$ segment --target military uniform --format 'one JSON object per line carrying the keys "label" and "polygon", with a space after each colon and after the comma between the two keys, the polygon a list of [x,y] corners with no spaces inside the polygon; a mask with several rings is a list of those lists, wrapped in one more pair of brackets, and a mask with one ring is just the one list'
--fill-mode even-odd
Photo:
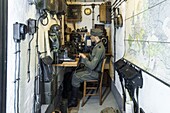
{"label": "military uniform", "polygon": [[[102,42],[100,41],[97,43],[96,43],[95,47],[93,49],[91,55],[90,53],[88,58],[83,58],[81,59],[81,63],[83,63],[85,65],[83,69],[76,70],[73,75],[72,80],[72,86],[71,99],[69,99],[68,104],[68,108],[72,107],[76,107],[78,103],[78,92],[80,85],[80,83],[84,81],[85,80],[91,80],[98,79],[98,76],[101,70],[102,66],[102,62],[105,56],[105,48]],[[102,36],[102,30],[98,29],[91,29],[91,35],[96,36]]]}
{"label": "military uniform", "polygon": [[72,86],[76,87],[80,87],[80,83],[84,81],[85,80],[89,80],[98,79],[98,76],[101,70],[102,66],[102,62],[105,56],[105,48],[102,42],[100,40],[95,46],[93,49],[91,55],[90,53],[88,58],[82,58],[81,60],[81,64],[82,62],[85,66],[83,70],[81,71],[75,71],[72,78]]}

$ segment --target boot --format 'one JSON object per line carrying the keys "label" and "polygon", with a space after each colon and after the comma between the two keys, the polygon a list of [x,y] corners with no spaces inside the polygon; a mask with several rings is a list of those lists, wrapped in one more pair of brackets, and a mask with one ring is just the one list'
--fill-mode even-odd
{"label": "boot", "polygon": [[71,98],[68,103],[68,108],[72,107],[76,107],[78,103],[78,95],[79,87],[72,87]]}

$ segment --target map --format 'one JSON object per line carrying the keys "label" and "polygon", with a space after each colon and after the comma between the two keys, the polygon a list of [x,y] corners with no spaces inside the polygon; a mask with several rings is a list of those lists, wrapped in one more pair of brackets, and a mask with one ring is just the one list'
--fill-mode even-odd
{"label": "map", "polygon": [[127,0],[126,11],[126,27],[125,48],[125,54],[124,58],[141,68],[152,75],[168,84],[170,84],[170,0],[129,0],[128,2]]}

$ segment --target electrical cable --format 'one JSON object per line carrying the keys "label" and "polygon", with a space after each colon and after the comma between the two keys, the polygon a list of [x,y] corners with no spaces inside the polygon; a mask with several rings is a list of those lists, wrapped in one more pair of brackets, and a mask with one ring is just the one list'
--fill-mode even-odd
{"label": "electrical cable", "polygon": [[[41,14],[42,12],[42,15],[40,17],[40,21],[43,26],[47,26],[49,22],[48,14],[47,14],[46,10],[41,10],[43,11],[39,13]],[[47,22],[45,23],[43,23],[44,18],[45,19],[47,19]],[[42,17],[42,21],[41,19]]]}
{"label": "electrical cable", "polygon": [[[114,64],[116,60],[116,28],[114,24],[114,39],[113,37],[114,41]],[[115,69],[114,71],[114,83],[115,81]]]}
{"label": "electrical cable", "polygon": [[[114,12],[111,12],[111,18],[113,19],[114,19],[116,11],[116,8],[113,8],[112,11]],[[112,18],[112,17],[113,17],[114,18]]]}
{"label": "electrical cable", "polygon": [[[116,0],[119,1],[114,5],[114,8],[117,8],[120,4],[121,6],[121,0],[118,0],[120,1]],[[123,1],[124,1],[125,0],[123,0]]]}
{"label": "electrical cable", "polygon": [[122,0],[118,1],[120,2],[114,7],[117,8],[124,2],[126,2],[126,0],[120,1]]}
{"label": "electrical cable", "polygon": [[20,73],[20,43],[18,43],[18,50],[19,48],[18,53],[18,59],[19,57],[18,64],[18,78],[15,80],[19,81],[16,83],[18,83],[17,88],[17,109],[18,109],[17,113],[19,113],[19,87]]}
{"label": "electrical cable", "polygon": [[15,83],[14,88],[14,113],[16,113],[16,74],[17,70],[16,72],[17,68],[17,43],[15,43],[15,54],[14,52],[15,56],[15,65],[14,78],[14,85]]}
{"label": "electrical cable", "polygon": [[35,54],[35,70],[34,68],[35,72],[34,83],[34,91],[33,104],[33,109],[32,113],[36,113],[36,55],[38,46],[37,41],[38,43],[38,33],[39,27],[38,27],[40,19],[41,19],[41,16],[40,16],[37,21],[37,26],[36,24],[37,29],[36,40],[36,44],[35,49],[36,47],[35,51],[36,49]]}
{"label": "electrical cable", "polygon": [[[38,89],[38,84],[39,80],[37,83],[37,80],[41,79],[39,78],[39,74],[36,73],[37,72],[37,68],[36,64],[37,66],[36,62],[37,63],[37,59],[36,55],[38,55],[39,58],[38,42],[38,30],[40,29],[37,29],[36,41],[36,45],[35,58],[35,73],[36,75],[35,74],[34,85],[34,99],[33,103],[34,101],[33,105],[34,113],[40,112],[41,110],[41,108],[37,108],[40,106],[37,107],[37,105],[41,104],[39,102],[39,97],[38,96],[40,95],[38,95],[40,91],[36,91],[38,90],[37,87]],[[42,17],[41,15],[38,19],[37,26],[38,27],[40,20]],[[39,67],[39,66],[38,64],[38,69]],[[38,62],[39,63],[39,60]]]}
{"label": "electrical cable", "polygon": [[15,82],[14,89],[14,113],[19,113],[19,87],[20,73],[20,41],[19,43],[15,42],[15,70],[14,74],[15,72],[14,79],[14,84]]}
{"label": "electrical cable", "polygon": [[33,113],[36,113],[36,76],[37,78],[36,74],[37,70],[36,67],[37,69],[36,64],[37,60],[36,59],[36,55],[38,52],[38,33],[39,27],[38,27],[41,17],[42,16],[40,16],[37,21],[37,26],[36,24],[37,28],[36,40],[36,44],[35,49],[36,47],[35,52],[35,71],[34,84],[34,92],[33,105]]}
{"label": "electrical cable", "polygon": [[49,22],[48,16],[47,18],[46,16],[47,21],[44,25],[43,20],[45,19],[41,20],[41,24],[44,26],[47,26]]}
{"label": "electrical cable", "polygon": [[32,35],[32,37],[30,41],[29,40],[28,49],[28,72],[27,70],[28,77],[28,81],[27,82],[31,81],[30,80],[30,62],[31,50],[31,43],[34,37],[34,35]]}
{"label": "electrical cable", "polygon": [[[111,7],[113,7],[113,8],[111,8],[111,11],[114,11],[116,8],[118,8],[123,2],[126,2],[127,0],[123,0],[123,1],[119,0],[119,2],[117,3],[115,5],[113,4]],[[112,15],[114,12],[113,13],[111,12]],[[117,0],[116,0],[117,1]],[[113,6],[114,6],[114,7]],[[112,16],[113,16],[113,15]]]}
{"label": "electrical cable", "polygon": [[[34,76],[34,91],[33,104],[33,112],[31,113],[35,113],[35,103],[36,97],[35,99],[36,95],[35,97],[36,86],[35,88],[36,84],[36,81]],[[35,69],[35,75],[36,73],[36,54],[37,52],[35,50],[35,67],[34,71]]]}
{"label": "electrical cable", "polygon": [[112,7],[116,5],[114,4],[116,4],[118,0],[114,0],[116,1],[110,6]]}

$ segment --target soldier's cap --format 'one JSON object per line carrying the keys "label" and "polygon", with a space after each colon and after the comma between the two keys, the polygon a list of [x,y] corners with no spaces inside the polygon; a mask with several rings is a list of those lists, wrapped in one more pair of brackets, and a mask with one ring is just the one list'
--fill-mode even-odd
{"label": "soldier's cap", "polygon": [[101,29],[97,28],[93,29],[91,29],[90,34],[94,36],[102,36],[103,35],[103,31]]}

